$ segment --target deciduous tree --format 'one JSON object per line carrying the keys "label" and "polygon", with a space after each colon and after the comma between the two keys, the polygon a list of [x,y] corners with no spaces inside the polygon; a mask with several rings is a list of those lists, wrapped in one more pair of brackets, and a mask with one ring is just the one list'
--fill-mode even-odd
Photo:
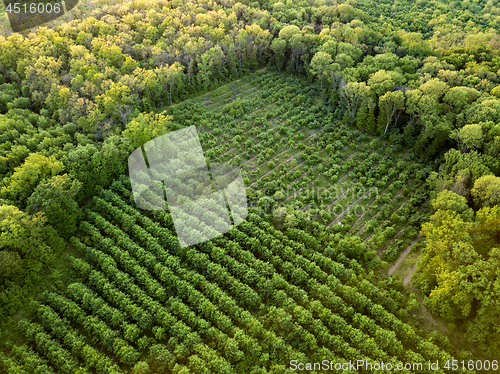
{"label": "deciduous tree", "polygon": [[146,114],[142,113],[127,124],[126,128],[123,132],[122,135],[128,139],[131,148],[135,149],[150,140],[166,133],[168,124],[172,121],[172,116],[166,114],[166,111],[159,114],[152,113]]}
{"label": "deciduous tree", "polygon": [[313,75],[317,76],[320,80],[320,86],[322,90],[323,82],[324,78],[329,76],[328,68],[332,65],[333,61],[330,55],[326,52],[318,51],[313,57],[311,61],[310,68]]}
{"label": "deciduous tree", "polygon": [[384,134],[386,133],[390,123],[394,120],[394,125],[396,128],[398,119],[404,108],[405,99],[404,94],[400,91],[395,91],[393,92],[388,92],[379,98],[379,105],[381,109],[385,112],[386,118],[386,124]]}
{"label": "deciduous tree", "polygon": [[500,205],[500,178],[493,175],[487,175],[478,178],[475,182],[473,187],[471,193],[474,199],[475,203],[482,207],[486,206],[490,206]]}
{"label": "deciduous tree", "polygon": [[56,160],[54,156],[46,157],[37,153],[31,153],[25,160],[23,164],[15,169],[13,175],[7,180],[6,185],[1,189],[1,193],[4,198],[17,202],[22,206],[24,206],[26,200],[33,192],[37,184],[38,184],[45,179],[56,175],[64,170],[64,166],[62,162]]}
{"label": "deciduous tree", "polygon": [[77,180],[72,180],[67,174],[54,176],[38,184],[33,193],[27,200],[27,209],[30,214],[40,212],[44,212],[48,222],[64,237],[68,237],[75,233],[80,217],[80,211],[77,203],[75,199],[80,191],[82,183]]}
{"label": "deciduous tree", "polygon": [[341,96],[345,102],[347,112],[350,118],[355,118],[357,110],[361,102],[366,98],[370,91],[370,87],[363,82],[360,83],[354,82],[348,83],[342,88],[341,92]]}

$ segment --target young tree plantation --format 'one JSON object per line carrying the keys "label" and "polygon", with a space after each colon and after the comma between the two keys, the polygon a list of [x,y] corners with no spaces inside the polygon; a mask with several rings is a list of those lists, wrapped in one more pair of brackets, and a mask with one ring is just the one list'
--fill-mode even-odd
{"label": "young tree plantation", "polygon": [[[0,374],[73,373],[277,374],[299,372],[496,373],[500,368],[500,4],[484,0],[419,0],[415,1],[327,0],[185,0],[82,1],[70,13],[36,28],[12,34],[3,4],[0,13]],[[240,168],[249,210],[245,220],[221,236],[190,246],[181,246],[172,210],[143,210],[137,199],[151,199],[153,191],[134,197],[128,161],[131,153],[157,137],[195,125],[207,164],[222,163]],[[197,189],[194,178],[170,181],[188,195]],[[193,227],[211,224],[201,219],[189,222]]]}

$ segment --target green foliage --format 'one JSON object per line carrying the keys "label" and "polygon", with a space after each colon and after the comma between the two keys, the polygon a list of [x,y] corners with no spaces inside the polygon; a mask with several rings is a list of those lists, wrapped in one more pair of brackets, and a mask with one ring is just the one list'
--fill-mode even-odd
{"label": "green foliage", "polygon": [[160,114],[151,113],[147,114],[142,113],[127,124],[126,128],[122,134],[129,141],[131,149],[134,149],[157,137],[166,133],[172,118],[164,112]]}
{"label": "green foliage", "polygon": [[439,193],[436,198],[432,201],[432,205],[435,210],[439,210],[452,211],[462,214],[466,217],[470,218],[472,213],[472,209],[468,207],[467,202],[465,198],[445,189]]}
{"label": "green foliage", "polygon": [[500,347],[496,343],[486,346],[483,342],[498,342],[497,331],[492,327],[497,324],[495,315],[499,313],[490,302],[493,295],[491,291],[497,278],[498,247],[498,224],[500,217],[498,207],[480,209],[473,219],[472,214],[464,215],[461,210],[466,209],[464,199],[448,191],[443,191],[439,196],[434,206],[439,209],[423,227],[427,240],[426,248],[418,270],[418,282],[428,296],[428,304],[432,309],[450,321],[462,320],[466,322],[468,338],[477,344],[490,355],[498,355]]}
{"label": "green foliage", "polygon": [[0,277],[8,277],[13,274],[20,269],[22,260],[18,252],[10,251],[0,251]]}
{"label": "green foliage", "polygon": [[[384,257],[394,259],[404,246],[398,236],[412,238],[426,215],[415,213],[429,192],[420,184],[433,166],[443,164],[440,174],[429,179],[429,186],[444,189],[433,201],[436,213],[426,227],[430,249],[424,255],[421,286],[428,294],[432,311],[468,324],[468,337],[488,354],[497,354],[495,333],[496,315],[484,306],[494,302],[495,257],[497,217],[500,139],[499,60],[496,45],[499,8],[492,2],[451,4],[429,1],[375,3],[371,1],[336,3],[279,1],[221,4],[186,1],[146,2],[141,0],[95,10],[95,14],[53,28],[41,27],[31,34],[0,37],[0,129],[1,217],[0,270],[2,317],[15,313],[41,276],[60,242],[54,228],[66,238],[76,233],[82,241],[71,241],[84,257],[70,260],[84,283],[73,283],[69,298],[52,295],[33,308],[41,323],[20,323],[26,337],[36,344],[36,352],[7,349],[0,360],[11,372],[51,371],[50,365],[62,372],[164,372],[195,373],[283,372],[290,356],[306,361],[365,359],[392,361],[442,360],[451,356],[419,337],[411,327],[395,317],[404,306],[401,295],[375,286],[374,276],[364,272],[382,264],[374,250],[387,247]],[[131,206],[130,186],[113,185],[123,196],[112,196],[106,188],[127,171],[128,153],[167,131],[191,125],[200,127],[207,159],[233,163],[246,168],[245,182],[262,211],[274,211],[277,229],[252,213],[246,222],[220,239],[179,251],[171,217],[165,212],[140,212]],[[385,188],[390,190],[374,198],[354,195],[359,186]],[[236,78],[239,92],[201,93]],[[346,126],[353,123],[362,131],[386,135],[376,140]],[[334,202],[349,203],[336,220]],[[200,100],[173,105],[191,97],[211,96],[200,106]],[[284,185],[300,192],[290,200],[283,190]],[[420,157],[426,172],[407,161]],[[306,191],[311,185],[327,187],[317,194]],[[349,182],[335,196],[336,180]],[[245,75],[266,65],[279,72],[260,71]],[[265,177],[255,178],[266,165],[271,169]],[[467,204],[472,200],[481,210],[475,214]],[[306,137],[306,129],[318,129],[318,135]],[[260,197],[261,189],[272,191],[270,196]],[[91,203],[85,216],[79,206]],[[277,201],[298,207],[278,207]],[[76,228],[83,218],[81,234]]]}
{"label": "green foliage", "polygon": [[382,69],[371,75],[367,82],[370,87],[379,97],[384,95],[388,91],[392,89],[396,86],[405,83],[404,77],[399,73],[392,71],[387,71]]}
{"label": "green foliage", "polygon": [[75,200],[81,189],[82,183],[77,180],[73,180],[66,174],[62,175],[49,178],[45,181],[38,184],[33,193],[27,200],[27,210],[31,215],[40,211],[45,213],[48,223],[54,227],[63,236],[68,238],[76,232],[77,227],[80,217],[80,211],[77,203]]}
{"label": "green foliage", "polygon": [[40,181],[58,174],[64,170],[64,166],[62,162],[56,160],[54,156],[46,157],[40,154],[32,153],[26,159],[22,165],[13,169],[15,170],[11,177],[6,181],[4,181],[5,186],[2,187],[0,192],[2,197],[16,202],[23,206],[26,204],[26,200],[33,192],[36,186]]}
{"label": "green foliage", "polygon": [[476,204],[482,207],[500,205],[500,177],[496,177],[493,175],[487,175],[481,177],[476,180],[472,189],[471,192],[472,195]]}
{"label": "green foliage", "polygon": [[482,148],[483,142],[483,134],[481,126],[477,124],[473,124],[469,125],[466,125],[456,132],[451,134],[450,137],[455,138],[459,141],[462,147],[466,152],[472,149],[476,150]]}

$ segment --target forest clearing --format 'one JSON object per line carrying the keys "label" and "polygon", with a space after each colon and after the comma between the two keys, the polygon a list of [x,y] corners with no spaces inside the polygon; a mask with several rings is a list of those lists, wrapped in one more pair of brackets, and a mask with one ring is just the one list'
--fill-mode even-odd
{"label": "forest clearing", "polygon": [[240,374],[397,372],[408,373],[497,373],[500,354],[500,33],[500,10],[495,1],[397,0],[381,3],[370,0],[314,1],[150,0],[65,1],[65,15],[47,15],[16,26],[18,4],[0,4],[0,374],[121,374]]}

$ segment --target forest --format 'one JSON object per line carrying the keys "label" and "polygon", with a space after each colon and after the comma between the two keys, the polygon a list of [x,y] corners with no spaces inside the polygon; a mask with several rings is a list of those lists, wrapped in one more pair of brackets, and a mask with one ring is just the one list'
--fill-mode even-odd
{"label": "forest", "polygon": [[[0,374],[69,373],[279,374],[296,372],[298,363],[311,363],[306,372],[496,373],[500,366],[500,2],[496,0],[419,0],[415,1],[329,0],[84,0],[64,16],[32,29],[12,33],[4,4],[0,9]],[[222,235],[195,245],[182,246],[170,210],[144,210],[138,206],[129,171],[129,154],[154,138],[195,125],[207,163],[224,163],[240,168],[249,210],[245,220]],[[366,363],[358,369],[338,369],[353,360]],[[189,180],[184,187],[189,195],[195,188]],[[193,225],[210,225],[209,218]],[[380,369],[382,361],[393,369]]]}

